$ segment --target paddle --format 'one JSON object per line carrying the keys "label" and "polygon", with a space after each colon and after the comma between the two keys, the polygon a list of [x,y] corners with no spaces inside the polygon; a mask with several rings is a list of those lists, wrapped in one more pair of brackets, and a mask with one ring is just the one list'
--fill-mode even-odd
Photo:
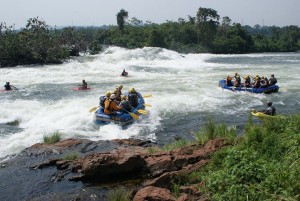
{"label": "paddle", "polygon": [[147,98],[152,97],[152,94],[148,94],[148,95],[143,96],[143,98]]}
{"label": "paddle", "polygon": [[147,107],[152,107],[152,105],[150,104],[142,104]]}
{"label": "paddle", "polygon": [[100,107],[94,107],[89,110],[90,113],[95,111]]}
{"label": "paddle", "polygon": [[149,113],[145,110],[139,109],[141,110],[137,110],[137,112],[139,112],[141,114],[147,115],[145,114]]}
{"label": "paddle", "polygon": [[132,118],[133,117],[135,120],[139,120],[139,116],[133,113],[131,113],[125,110],[122,110],[122,111],[130,114]]}
{"label": "paddle", "polygon": [[12,86],[14,90],[20,90],[18,88],[12,85],[10,86]]}

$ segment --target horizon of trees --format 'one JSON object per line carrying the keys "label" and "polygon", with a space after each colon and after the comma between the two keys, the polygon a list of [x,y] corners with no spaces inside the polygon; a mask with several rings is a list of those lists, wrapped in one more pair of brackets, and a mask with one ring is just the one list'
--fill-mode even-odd
{"label": "horizon of trees", "polygon": [[187,19],[179,18],[178,21],[168,21],[158,24],[148,21],[144,22],[134,17],[128,20],[129,13],[122,8],[116,15],[117,26],[113,25],[96,28],[94,27],[67,27],[60,29],[52,28],[37,17],[28,19],[25,28],[18,30],[14,30],[12,26],[8,26],[4,23],[0,23],[0,67],[34,64],[43,64],[60,63],[66,60],[71,56],[79,56],[79,52],[88,52],[91,54],[96,54],[100,52],[103,45],[113,45],[131,49],[148,46],[165,48],[184,53],[213,53],[236,54],[256,52],[290,52],[300,50],[300,31],[299,27],[294,25],[282,27],[272,26],[264,26],[256,25],[253,27],[247,25],[243,26],[238,23],[232,23],[232,20],[227,16],[221,18],[218,14],[216,10],[200,7],[195,16],[188,16]]}

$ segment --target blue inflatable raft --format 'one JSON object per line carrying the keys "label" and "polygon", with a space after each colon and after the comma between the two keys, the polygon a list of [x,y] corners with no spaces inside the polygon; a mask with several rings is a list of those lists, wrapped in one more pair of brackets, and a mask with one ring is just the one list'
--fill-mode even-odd
{"label": "blue inflatable raft", "polygon": [[112,115],[108,115],[104,113],[104,108],[100,107],[95,113],[94,116],[94,120],[95,124],[99,125],[104,124],[108,124],[112,122],[116,124],[118,124],[122,126],[125,125],[129,124],[134,122],[134,118],[128,113],[121,111],[119,112],[118,110],[117,114]]}
{"label": "blue inflatable raft", "polygon": [[[125,111],[118,111],[116,112],[117,114],[108,115],[104,113],[104,109],[103,107],[99,107],[94,114],[94,116],[93,120],[95,124],[100,125],[112,123],[118,124],[122,126],[133,123],[135,120],[129,112]],[[144,106],[144,100],[143,98],[139,98],[139,105],[136,107],[132,109],[131,113],[138,115],[138,114],[137,110],[146,108]]]}
{"label": "blue inflatable raft", "polygon": [[233,91],[246,91],[254,93],[263,93],[267,94],[271,93],[278,92],[279,88],[279,86],[277,85],[273,85],[266,88],[253,88],[251,87],[247,88],[242,85],[239,87],[231,86],[227,86],[225,83],[226,80],[220,80],[219,83],[219,87]]}

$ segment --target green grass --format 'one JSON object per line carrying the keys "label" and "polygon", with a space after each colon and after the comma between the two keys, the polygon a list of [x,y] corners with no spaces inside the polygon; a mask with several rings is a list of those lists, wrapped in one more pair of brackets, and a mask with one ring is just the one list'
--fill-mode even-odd
{"label": "green grass", "polygon": [[178,140],[177,140],[169,144],[163,146],[162,149],[164,151],[171,151],[176,149],[181,148],[187,145],[188,143],[186,140],[182,139]]}
{"label": "green grass", "polygon": [[108,200],[111,201],[130,201],[131,199],[130,200],[130,195],[128,191],[127,191],[123,188],[117,188],[115,189],[110,191],[108,195]]}
{"label": "green grass", "polygon": [[52,144],[60,141],[61,139],[61,134],[57,131],[55,132],[49,136],[44,136],[44,137],[43,139],[45,144]]}
{"label": "green grass", "polygon": [[147,150],[149,154],[153,154],[157,153],[161,151],[161,149],[157,147],[150,147],[148,148],[147,149]]}
{"label": "green grass", "polygon": [[75,152],[70,152],[72,153],[66,154],[63,158],[63,160],[72,160],[70,161],[75,160],[79,157],[79,153]]}
{"label": "green grass", "polygon": [[196,142],[202,145],[203,145],[208,141],[214,139],[218,137],[226,138],[228,140],[233,142],[234,141],[237,139],[237,131],[236,127],[228,127],[224,124],[216,124],[211,120],[210,119],[206,125],[205,125],[204,129],[200,131],[195,134],[195,138]]}

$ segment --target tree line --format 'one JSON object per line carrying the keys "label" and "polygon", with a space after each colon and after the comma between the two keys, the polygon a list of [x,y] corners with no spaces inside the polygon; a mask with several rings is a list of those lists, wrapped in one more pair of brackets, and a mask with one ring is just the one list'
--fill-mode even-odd
{"label": "tree line", "polygon": [[100,27],[96,28],[92,27],[83,28],[73,27],[68,27],[61,29],[51,28],[43,21],[38,18],[30,18],[27,23],[24,29],[17,31],[3,23],[0,24],[0,67],[33,64],[43,64],[60,63],[72,56],[78,56],[80,52],[88,52],[91,54],[96,54],[100,52],[103,45],[113,45],[131,49],[134,48],[141,48],[146,46],[166,48],[184,53],[213,53],[236,54],[256,52],[290,52],[300,50],[300,30],[298,26],[287,26],[283,27],[271,26],[272,27],[256,25],[253,27],[247,26],[243,26],[239,23],[232,23],[232,21],[227,15],[221,19],[216,10],[208,8],[203,8],[199,7],[195,17],[190,16],[186,19],[180,18],[176,21],[169,21],[159,24],[153,23],[148,21],[144,22],[134,17],[128,20],[128,12],[122,8],[117,14],[117,26]]}

